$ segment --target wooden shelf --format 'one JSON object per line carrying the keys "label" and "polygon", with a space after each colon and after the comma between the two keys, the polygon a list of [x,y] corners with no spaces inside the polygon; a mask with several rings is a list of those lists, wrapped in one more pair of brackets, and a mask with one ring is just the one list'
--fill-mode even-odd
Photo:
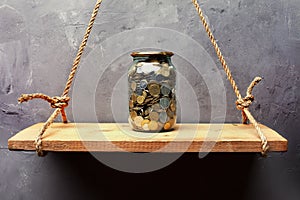
{"label": "wooden shelf", "polygon": [[[43,150],[48,151],[77,152],[97,151],[102,152],[119,152],[123,151],[136,152],[222,152],[261,152],[261,142],[253,126],[240,124],[179,124],[173,131],[160,133],[147,133],[135,132],[130,129],[128,124],[102,123],[70,123],[66,124],[60,123],[54,123],[43,136]],[[7,141],[9,150],[35,150],[34,140],[43,124],[38,123],[21,131]],[[270,147],[270,151],[287,151],[287,140],[273,130],[263,125],[260,126],[267,139]]]}

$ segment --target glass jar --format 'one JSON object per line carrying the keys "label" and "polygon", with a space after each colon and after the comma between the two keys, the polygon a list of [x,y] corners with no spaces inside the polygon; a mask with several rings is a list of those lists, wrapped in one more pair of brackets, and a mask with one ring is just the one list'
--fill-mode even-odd
{"label": "glass jar", "polygon": [[176,97],[175,93],[176,79],[176,71],[171,61],[172,52],[134,52],[130,55],[133,57],[133,65],[129,68],[128,73],[129,103],[129,119],[128,117],[129,124],[133,130],[137,131],[152,132],[156,132],[172,130],[176,122]]}

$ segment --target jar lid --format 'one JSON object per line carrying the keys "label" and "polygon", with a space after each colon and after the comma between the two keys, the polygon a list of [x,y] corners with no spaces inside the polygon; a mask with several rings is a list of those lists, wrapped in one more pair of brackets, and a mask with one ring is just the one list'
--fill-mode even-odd
{"label": "jar lid", "polygon": [[164,52],[154,51],[150,51],[148,52],[134,52],[130,55],[133,57],[141,57],[156,56],[172,56],[175,55],[171,52],[166,52],[168,51]]}

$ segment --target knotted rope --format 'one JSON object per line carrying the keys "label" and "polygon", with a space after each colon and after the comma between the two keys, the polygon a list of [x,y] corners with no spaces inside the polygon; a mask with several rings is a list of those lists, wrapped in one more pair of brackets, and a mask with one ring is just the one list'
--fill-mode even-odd
{"label": "knotted rope", "polygon": [[256,77],[251,83],[248,88],[246,94],[246,96],[244,98],[236,100],[236,107],[237,109],[242,111],[242,122],[243,124],[247,124],[248,119],[244,111],[244,109],[249,107],[252,103],[254,100],[254,96],[252,95],[252,91],[255,85],[257,85],[262,79],[260,77]]}
{"label": "knotted rope", "polygon": [[32,94],[22,94],[20,98],[18,99],[19,103],[27,102],[28,101],[33,99],[38,98],[45,100],[50,103],[51,107],[54,108],[61,108],[61,109],[68,106],[68,102],[70,99],[70,97],[65,96],[59,97],[61,96],[57,96],[51,97],[41,93],[34,93]]}
{"label": "knotted rope", "polygon": [[[40,98],[45,100],[50,103],[51,107],[56,109],[44,124],[37,137],[35,141],[36,149],[39,156],[43,156],[42,141],[42,137],[47,129],[61,112],[62,118],[64,123],[67,123],[67,118],[65,113],[64,108],[68,106],[69,99],[68,95],[76,72],[86,45],[93,26],[95,20],[99,10],[102,0],[97,0],[96,4],[93,11],[91,18],[75,59],[64,90],[61,96],[50,97],[44,94],[39,93],[29,94],[23,94],[19,99],[20,103],[31,100],[35,98]],[[260,128],[257,122],[248,109],[255,97],[252,94],[253,87],[262,79],[257,76],[248,88],[246,96],[242,98],[236,83],[233,78],[228,66],[213,35],[198,3],[197,0],[192,0],[193,3],[198,13],[203,25],[214,48],[218,57],[227,76],[237,97],[236,105],[238,109],[242,111],[243,123],[247,123],[247,118],[253,124],[259,135],[261,139],[262,143],[262,154],[265,155],[268,149],[268,145],[267,140]]]}
{"label": "knotted rope", "polygon": [[62,95],[60,96],[50,97],[44,94],[40,93],[26,94],[22,94],[20,98],[18,99],[19,103],[25,102],[33,99],[38,98],[42,99],[50,103],[51,107],[56,109],[44,124],[39,133],[35,141],[35,143],[36,151],[39,156],[43,156],[44,154],[42,147],[42,137],[45,132],[47,129],[54,121],[61,112],[62,119],[64,123],[67,123],[67,119],[66,114],[64,108],[68,106],[68,103],[70,99],[68,96],[74,77],[81,59],[83,53],[85,48],[90,34],[95,20],[99,10],[102,0],[97,0],[96,4],[95,6],[90,20],[84,36],[80,46],[78,50],[76,58],[74,60],[71,71],[68,78],[65,88]]}
{"label": "knotted rope", "polygon": [[201,21],[210,40],[220,61],[223,68],[227,76],[228,80],[229,80],[236,95],[237,99],[236,103],[237,109],[238,109],[242,111],[242,115],[243,123],[247,123],[248,119],[254,126],[256,130],[259,135],[262,142],[261,149],[262,147],[262,152],[261,150],[262,155],[266,155],[266,153],[269,147],[268,148],[268,143],[266,138],[262,132],[257,122],[250,112],[248,108],[252,103],[254,99],[254,96],[252,95],[252,91],[254,87],[257,83],[261,81],[261,77],[256,77],[252,82],[249,87],[248,87],[246,96],[243,99],[240,93],[236,83],[233,78],[230,70],[223,56],[219,47],[205,18],[197,0],[191,0],[194,5],[197,11]]}

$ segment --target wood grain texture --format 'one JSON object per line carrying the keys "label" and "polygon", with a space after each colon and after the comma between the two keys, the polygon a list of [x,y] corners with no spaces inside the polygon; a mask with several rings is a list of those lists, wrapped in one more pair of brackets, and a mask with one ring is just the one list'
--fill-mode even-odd
{"label": "wood grain texture", "polygon": [[[45,151],[82,152],[92,151],[109,152],[120,152],[124,151],[135,152],[261,152],[261,142],[253,126],[241,124],[178,124],[172,132],[152,133],[135,132],[131,130],[128,124],[104,123],[70,123],[66,124],[60,123],[54,123],[44,135],[42,144]],[[35,150],[34,140],[43,124],[38,123],[21,131],[7,141],[9,150]],[[287,151],[287,140],[273,130],[261,124],[261,128],[268,140],[271,151]]]}

